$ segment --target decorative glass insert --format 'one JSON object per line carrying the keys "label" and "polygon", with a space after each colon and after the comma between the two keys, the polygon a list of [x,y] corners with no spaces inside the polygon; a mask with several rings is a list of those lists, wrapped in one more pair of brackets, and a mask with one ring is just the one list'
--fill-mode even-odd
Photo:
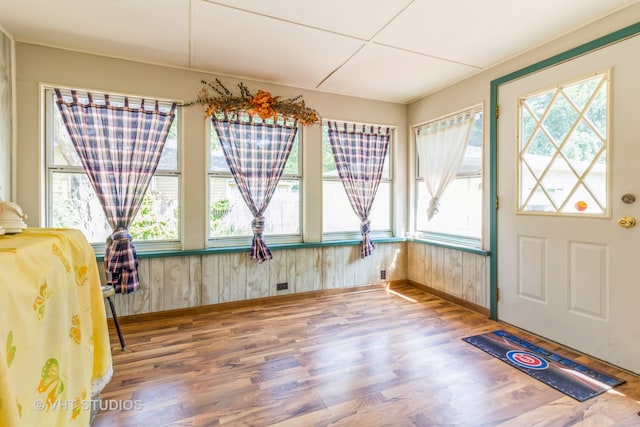
{"label": "decorative glass insert", "polygon": [[548,90],[519,98],[518,102],[519,186],[518,213],[560,214],[602,216],[608,215],[608,175],[607,171],[609,80],[609,73],[601,73],[589,78],[560,85]]}

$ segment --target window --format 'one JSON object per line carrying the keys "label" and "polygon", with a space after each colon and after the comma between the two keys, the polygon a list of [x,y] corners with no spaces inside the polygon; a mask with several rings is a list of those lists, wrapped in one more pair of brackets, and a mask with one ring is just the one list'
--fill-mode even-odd
{"label": "window", "polygon": [[[326,239],[361,239],[360,228],[361,222],[351,206],[346,192],[339,176],[333,156],[328,134],[328,125],[323,123],[322,133],[323,191],[323,234]],[[392,134],[384,164],[382,176],[369,216],[372,237],[383,237],[392,235],[392,176],[390,164],[390,154],[392,150],[393,138]],[[354,123],[349,123],[350,127]],[[355,124],[361,126],[364,124]]]}
{"label": "window", "polygon": [[[63,227],[80,229],[90,242],[98,246],[103,245],[112,231],[106,220],[103,210],[82,166],[74,148],[55,102],[56,98],[53,88],[45,88],[46,140],[46,224],[51,227]],[[173,122],[157,169],[134,221],[129,228],[129,232],[139,248],[164,246],[168,248],[178,247],[180,223],[179,200],[180,196],[179,141],[179,111],[176,111],[176,117]],[[114,106],[124,99],[124,95],[120,97],[110,94],[110,101]],[[81,102],[88,102],[85,92],[78,91]],[[90,91],[94,96],[94,102],[100,102],[100,92]],[[171,102],[161,103],[162,109],[165,103],[168,111]]]}
{"label": "window", "polygon": [[482,235],[482,202],[483,196],[482,161],[482,112],[481,107],[475,107],[437,119],[420,126],[420,128],[427,127],[440,123],[446,123],[459,117],[473,115],[474,121],[468,138],[467,145],[462,162],[457,170],[455,178],[446,189],[440,198],[438,213],[429,220],[426,213],[430,197],[420,174],[419,158],[416,154],[416,229],[418,237],[422,237],[443,240],[459,240],[478,245]]}
{"label": "window", "polygon": [[[209,189],[209,242],[215,244],[249,244],[253,235],[251,224],[253,217],[238,188],[226,162],[223,151],[214,128],[209,121],[209,128],[210,148],[208,173]],[[298,128],[292,149],[277,187],[264,215],[265,221],[264,235],[269,236],[268,243],[302,241],[301,220],[302,210],[301,177],[301,165],[300,128]]]}
{"label": "window", "polygon": [[518,213],[606,216],[608,212],[607,199],[607,183],[608,75],[604,73],[585,79],[558,86],[552,89],[520,98],[518,111],[519,115],[519,196]]}

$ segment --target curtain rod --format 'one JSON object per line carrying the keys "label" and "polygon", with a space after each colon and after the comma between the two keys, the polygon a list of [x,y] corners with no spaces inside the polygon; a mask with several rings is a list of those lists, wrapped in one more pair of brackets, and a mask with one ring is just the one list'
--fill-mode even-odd
{"label": "curtain rod", "polygon": [[415,129],[427,126],[445,120],[454,118],[459,115],[464,113],[475,114],[483,110],[483,102],[471,106],[460,109],[454,112],[443,115],[436,118],[432,119],[410,126],[411,129]]}

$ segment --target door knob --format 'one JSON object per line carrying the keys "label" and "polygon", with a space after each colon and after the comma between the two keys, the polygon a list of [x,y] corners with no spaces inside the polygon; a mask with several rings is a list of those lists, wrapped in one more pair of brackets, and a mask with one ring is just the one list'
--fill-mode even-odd
{"label": "door knob", "polygon": [[627,216],[623,217],[618,220],[618,224],[620,227],[627,228],[633,228],[636,224],[636,219],[633,217],[632,217]]}

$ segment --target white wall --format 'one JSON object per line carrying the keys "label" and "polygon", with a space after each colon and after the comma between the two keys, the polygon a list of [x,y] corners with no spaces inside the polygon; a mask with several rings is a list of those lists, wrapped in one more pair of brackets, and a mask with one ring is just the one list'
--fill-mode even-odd
{"label": "white wall", "polygon": [[13,196],[13,155],[15,135],[14,116],[15,94],[14,85],[15,81],[14,58],[14,42],[11,36],[0,26],[0,200],[12,200]]}
{"label": "white wall", "polygon": [[[490,106],[490,84],[493,80],[589,42],[640,21],[640,3],[629,7],[569,34],[502,63],[490,69],[435,93],[430,94],[408,106],[407,122],[410,127],[478,103],[483,103],[485,112],[483,125],[484,141],[484,172],[485,176],[484,187],[485,198],[483,212],[483,247],[489,250],[489,215],[490,207],[488,198],[489,192],[489,119],[492,112],[488,111]],[[414,193],[415,159],[414,149],[408,150],[410,160],[408,164],[409,174],[409,199]],[[411,133],[408,132],[409,144],[410,148],[414,143]],[[411,222],[413,220],[413,212],[409,212]],[[629,54],[638,55],[637,51]]]}
{"label": "white wall", "polygon": [[[318,248],[278,251],[287,257],[267,266],[243,265],[244,254],[198,256],[143,260],[142,265],[143,292],[117,297],[126,314],[131,314],[254,298],[273,294],[272,285],[284,279],[292,282],[292,293],[378,282],[375,271],[383,266],[392,270],[392,280],[409,279],[484,307],[488,307],[488,269],[484,257],[425,247],[416,243],[379,244],[381,251],[369,261],[355,260],[351,255],[356,247]],[[29,215],[29,226],[44,225],[42,189],[44,185],[40,89],[42,83],[188,101],[193,100],[200,88],[200,80],[213,80],[213,75],[17,43],[16,48],[17,104],[17,201]],[[263,89],[285,97],[303,95],[306,103],[326,118],[392,125],[399,127],[394,149],[395,219],[396,236],[403,236],[408,229],[415,160],[411,149],[410,126],[480,102],[484,103],[485,172],[489,171],[489,118],[490,84],[492,80],[640,21],[640,3],[452,86],[427,96],[407,106],[244,81],[251,90]],[[189,190],[184,192],[183,209],[185,250],[204,248],[206,232],[206,141],[202,107],[189,107],[183,113],[183,186]],[[321,240],[322,185],[321,176],[321,133],[318,125],[304,130],[305,241],[316,242]],[[484,247],[488,249],[489,229],[488,179],[485,179]],[[229,279],[247,278],[229,294]],[[220,77],[228,88],[234,87],[238,80]]]}
{"label": "white wall", "polygon": [[[44,226],[43,173],[43,140],[42,111],[40,85],[46,84],[177,100],[186,102],[194,100],[201,87],[201,80],[213,81],[217,76],[230,89],[235,89],[239,80],[181,69],[165,67],[74,52],[16,42],[17,88],[17,201],[29,216],[28,226]],[[404,236],[406,220],[406,142],[407,138],[406,105],[360,99],[244,80],[249,89],[255,93],[260,88],[285,98],[303,95],[306,105],[315,109],[325,118],[397,126],[397,136],[393,154],[395,175],[396,201],[395,228],[399,236]],[[206,208],[206,164],[208,144],[205,134],[204,110],[201,105],[183,108],[182,121],[183,138],[182,172],[183,199],[184,249],[199,249],[205,247],[207,221]],[[304,223],[305,242],[321,241],[322,184],[321,127],[315,125],[303,129],[305,214]]]}

